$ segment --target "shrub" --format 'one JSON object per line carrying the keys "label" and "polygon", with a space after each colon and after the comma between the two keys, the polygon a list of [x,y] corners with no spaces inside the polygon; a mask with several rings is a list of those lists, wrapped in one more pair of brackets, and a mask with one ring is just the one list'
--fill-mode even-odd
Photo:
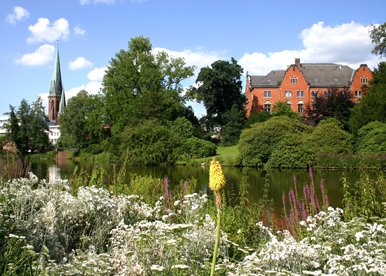
{"label": "shrub", "polygon": [[335,119],[325,119],[327,120],[322,120],[319,124],[307,138],[306,145],[308,147],[316,154],[321,153],[349,154],[353,152],[353,136],[348,132],[343,130],[343,125]]}
{"label": "shrub", "polygon": [[386,123],[382,123],[377,121],[373,121],[359,129],[358,133],[357,142],[356,144],[358,153],[368,153],[377,154],[386,153]]}
{"label": "shrub", "polygon": [[201,158],[206,157],[212,156],[216,154],[216,148],[217,148],[215,144],[211,142],[194,137],[190,137],[178,148],[176,150],[176,154],[177,154],[183,159]]}
{"label": "shrub", "polygon": [[251,128],[243,130],[238,144],[239,148],[242,165],[247,166],[259,166],[267,162],[269,159],[273,150],[281,139],[286,135],[290,133],[295,133],[310,132],[311,128],[294,119],[291,119],[286,116],[276,116],[264,122],[252,125]]}
{"label": "shrub", "polygon": [[272,152],[271,156],[267,164],[268,167],[279,168],[307,168],[309,164],[314,162],[315,158],[314,152],[304,143],[305,138],[306,134],[288,134],[283,137],[274,148]]}
{"label": "shrub", "polygon": [[122,134],[120,135],[121,141],[120,150],[121,154],[127,152],[127,163],[133,165],[155,165],[163,163],[172,163],[177,159],[173,154],[173,150],[174,146],[173,142],[170,138],[170,132],[167,126],[161,124],[155,120],[149,120],[140,125],[135,127],[126,127]]}

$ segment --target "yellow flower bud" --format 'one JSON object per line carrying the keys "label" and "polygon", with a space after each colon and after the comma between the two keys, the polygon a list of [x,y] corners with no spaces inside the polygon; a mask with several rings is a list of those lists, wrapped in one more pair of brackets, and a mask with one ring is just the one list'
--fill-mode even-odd
{"label": "yellow flower bud", "polygon": [[225,185],[225,179],[221,166],[219,162],[213,159],[210,164],[209,175],[209,186],[211,190],[216,191],[220,191]]}

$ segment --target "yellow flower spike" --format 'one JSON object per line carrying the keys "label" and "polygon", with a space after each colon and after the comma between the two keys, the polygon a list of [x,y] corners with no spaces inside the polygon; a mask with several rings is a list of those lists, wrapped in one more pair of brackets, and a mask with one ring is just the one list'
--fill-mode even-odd
{"label": "yellow flower spike", "polygon": [[215,192],[217,192],[224,188],[225,184],[225,179],[221,166],[219,162],[213,159],[210,164],[209,175],[209,188]]}

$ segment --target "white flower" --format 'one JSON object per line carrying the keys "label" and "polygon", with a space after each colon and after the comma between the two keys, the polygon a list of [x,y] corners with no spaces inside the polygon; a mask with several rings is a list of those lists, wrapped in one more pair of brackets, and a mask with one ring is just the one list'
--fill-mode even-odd
{"label": "white flower", "polygon": [[153,265],[149,268],[153,271],[157,271],[162,272],[165,268],[163,266],[157,265]]}
{"label": "white flower", "polygon": [[357,232],[355,235],[356,240],[358,241],[362,238],[364,237],[362,230],[361,232]]}

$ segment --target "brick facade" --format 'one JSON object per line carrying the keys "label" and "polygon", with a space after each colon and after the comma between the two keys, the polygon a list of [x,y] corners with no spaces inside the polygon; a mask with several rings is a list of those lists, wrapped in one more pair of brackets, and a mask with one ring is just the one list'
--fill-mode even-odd
{"label": "brick facade", "polygon": [[271,112],[274,105],[279,101],[288,103],[293,111],[303,113],[305,106],[311,103],[313,93],[325,93],[332,89],[337,89],[340,91],[347,90],[353,93],[354,101],[358,101],[365,91],[368,83],[373,77],[372,71],[364,63],[355,71],[348,66],[329,63],[300,63],[300,59],[295,59],[295,63],[291,65],[285,70],[274,70],[265,76],[255,76],[247,75],[245,95],[246,93],[247,101],[246,107],[247,117],[252,112],[265,110]]}

